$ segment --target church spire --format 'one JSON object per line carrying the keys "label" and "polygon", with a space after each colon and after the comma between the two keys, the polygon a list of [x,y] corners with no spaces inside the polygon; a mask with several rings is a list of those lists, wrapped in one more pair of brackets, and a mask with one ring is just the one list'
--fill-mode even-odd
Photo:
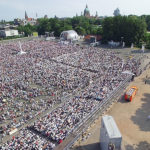
{"label": "church spire", "polygon": [[98,12],[96,10],[96,13],[95,17],[98,17]]}
{"label": "church spire", "polygon": [[27,12],[25,10],[25,18],[27,21],[28,17]]}
{"label": "church spire", "polygon": [[86,3],[86,8],[84,10],[84,16],[86,17],[90,17],[90,12],[87,4]]}

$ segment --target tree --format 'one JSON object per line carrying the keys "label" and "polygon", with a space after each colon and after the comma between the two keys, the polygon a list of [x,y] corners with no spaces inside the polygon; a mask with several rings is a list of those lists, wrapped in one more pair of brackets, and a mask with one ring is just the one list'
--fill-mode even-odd
{"label": "tree", "polygon": [[32,34],[33,32],[37,30],[36,26],[33,26],[29,24],[28,24],[24,26],[20,26],[17,28],[19,32],[20,33],[24,32],[25,36],[33,35]]}
{"label": "tree", "polygon": [[150,33],[146,33],[144,39],[145,44],[146,42],[146,48],[150,49]]}
{"label": "tree", "polygon": [[113,24],[113,18],[112,17],[108,17],[104,19],[102,27],[103,27],[103,33],[102,38],[103,36],[103,41],[106,42],[112,40],[114,36],[114,32],[113,29],[114,31]]}
{"label": "tree", "polygon": [[24,31],[24,26],[20,26],[22,25],[18,26],[18,28],[17,28],[19,33],[25,32]]}
{"label": "tree", "polygon": [[97,27],[91,26],[89,27],[90,33],[91,34],[96,35],[97,33]]}
{"label": "tree", "polygon": [[150,15],[143,15],[139,17],[143,19],[146,21],[147,26],[147,30],[150,31]]}
{"label": "tree", "polygon": [[101,27],[100,26],[97,30],[97,35],[102,35],[103,33],[103,28]]}
{"label": "tree", "polygon": [[33,26],[30,25],[30,24],[26,24],[28,25],[24,26],[24,30],[25,36],[28,36],[32,34],[33,32]]}
{"label": "tree", "polygon": [[85,35],[85,33],[86,33],[84,28],[79,26],[78,25],[75,29],[76,32],[80,35]]}
{"label": "tree", "polygon": [[[56,36],[60,36],[61,32],[65,30],[76,30],[78,33],[79,34],[83,35],[88,34],[97,34],[97,28],[102,22],[100,19],[98,19],[92,18],[92,19],[84,17],[85,16],[75,16],[77,17],[70,18],[60,19],[56,17],[48,19],[49,18],[44,18],[38,19],[38,24],[36,28],[36,31],[38,31],[39,35],[44,35],[46,31],[47,32],[51,32],[54,31],[54,35]],[[95,27],[96,25],[97,27]]]}
{"label": "tree", "polygon": [[66,24],[61,28],[62,30],[63,31],[68,30],[72,30],[72,26],[67,24]]}
{"label": "tree", "polygon": [[104,19],[103,26],[103,41],[106,42],[112,40],[117,41],[115,42],[121,41],[121,37],[124,37],[124,39],[123,39],[126,44],[127,45],[131,45],[131,43],[137,44],[137,45],[139,44],[141,39],[143,39],[146,32],[146,24],[144,20],[139,18],[135,16],[118,16],[114,17],[109,17]]}
{"label": "tree", "polygon": [[41,35],[45,35],[45,32],[51,32],[51,25],[49,21],[49,19],[45,18],[41,18],[43,19],[39,19],[38,22],[37,30],[40,36]]}

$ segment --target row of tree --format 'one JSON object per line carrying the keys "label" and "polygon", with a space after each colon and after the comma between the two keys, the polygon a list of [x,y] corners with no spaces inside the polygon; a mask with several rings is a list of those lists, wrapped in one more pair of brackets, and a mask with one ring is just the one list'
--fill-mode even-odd
{"label": "row of tree", "polygon": [[109,17],[105,19],[104,18],[103,25],[103,41],[106,42],[112,40],[117,42],[123,40],[128,46],[132,44],[130,43],[133,43],[137,45],[142,44],[142,41],[144,41],[144,38],[147,31],[146,28],[147,27],[146,24],[145,20],[135,16],[117,16],[115,17]]}
{"label": "row of tree", "polygon": [[132,43],[140,48],[142,45],[143,44],[147,46],[145,47],[150,49],[150,32],[147,31],[150,31],[150,16],[144,16],[144,15],[139,17],[137,16],[131,15],[129,16],[122,16],[108,17],[104,19],[102,26],[103,31],[102,29],[103,42],[105,43],[111,40],[118,42],[119,41],[123,41],[125,42],[127,46],[131,46]]}
{"label": "row of tree", "polygon": [[123,40],[128,46],[132,43],[136,44],[137,46],[141,46],[142,43],[145,43],[150,46],[150,36],[148,33],[147,35],[147,30],[150,30],[150,16],[140,16],[140,17],[132,15],[128,16],[123,16],[117,15],[119,16],[111,17],[107,17],[103,19],[87,18],[82,16],[78,16],[71,18],[60,19],[56,17],[48,19],[49,18],[42,18],[38,19],[38,24],[35,26],[28,25],[24,26],[19,26],[18,28],[19,32],[24,32],[26,37],[27,36],[33,34],[31,33],[36,31],[40,34],[38,35],[44,35],[46,31],[47,32],[53,32],[54,30],[54,35],[59,37],[61,32],[65,30],[75,30],[80,35],[92,34],[97,35],[102,35],[103,41],[105,43],[111,40],[115,41],[119,41]]}
{"label": "row of tree", "polygon": [[97,29],[98,31],[97,25],[101,24],[101,20],[91,19],[85,18],[87,17],[80,16],[78,17],[69,18],[63,19],[53,18],[47,19],[43,19],[43,18],[38,20],[38,23],[37,30],[39,33],[40,34],[45,34],[45,31],[51,32],[54,31],[55,36],[59,36],[62,31],[67,30],[76,30],[78,34],[82,35],[89,34],[97,34]]}
{"label": "row of tree", "polygon": [[59,37],[61,32],[65,30],[76,30],[79,35],[94,34],[99,34],[102,28],[97,25],[101,25],[103,20],[97,19],[92,18],[92,19],[87,18],[82,16],[75,16],[77,17],[61,19],[57,18],[58,17],[47,19],[49,18],[42,18],[38,19],[38,24],[36,26],[32,26],[28,24],[29,25],[23,26],[19,26],[18,28],[19,32],[24,32],[26,36],[32,34],[32,32],[36,31],[40,34],[38,35],[44,35],[46,31],[47,32],[54,32],[54,35]]}
{"label": "row of tree", "polygon": [[19,33],[24,33],[26,37],[27,36],[32,35],[33,32],[37,32],[37,26],[33,26],[29,24],[28,24],[24,26],[20,26],[16,29],[18,29]]}

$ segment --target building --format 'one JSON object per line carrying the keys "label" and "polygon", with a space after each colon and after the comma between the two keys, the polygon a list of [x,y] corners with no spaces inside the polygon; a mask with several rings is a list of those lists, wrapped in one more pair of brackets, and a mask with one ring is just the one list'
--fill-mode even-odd
{"label": "building", "polygon": [[0,30],[15,29],[19,26],[16,25],[4,24],[0,24]]}
{"label": "building", "polygon": [[44,18],[47,19],[48,19],[48,15],[44,15]]}
{"label": "building", "polygon": [[90,12],[87,4],[86,7],[84,10],[84,16],[90,18]]}
{"label": "building", "polygon": [[115,121],[114,120],[112,116],[106,116],[108,115],[104,116],[103,115],[101,122],[100,137],[100,144],[101,150],[121,150],[122,140],[122,136],[117,126]]}
{"label": "building", "polygon": [[35,25],[37,22],[37,20],[33,18],[29,18],[26,11],[25,12],[25,19],[22,20],[23,25],[28,25],[26,24]]}
{"label": "building", "polygon": [[[99,41],[103,38],[102,37],[101,35],[86,35],[84,38],[86,42],[92,43],[93,42]],[[96,41],[93,40],[94,38],[95,40]]]}
{"label": "building", "polygon": [[[94,18],[99,19],[97,10],[95,16],[91,16],[90,11],[87,4],[86,3],[86,8],[84,10],[84,17],[90,18]],[[83,15],[82,11],[81,13],[81,17]]]}
{"label": "building", "polygon": [[4,38],[5,37],[16,36],[20,35],[18,34],[18,30],[16,30],[16,27],[18,26],[7,24],[3,24],[1,25],[0,26],[0,37]]}
{"label": "building", "polygon": [[116,16],[120,16],[121,15],[120,12],[119,8],[116,8],[114,11],[113,15]]}
{"label": "building", "polygon": [[32,25],[36,25],[37,23],[37,19],[31,18],[29,18],[26,11],[25,12],[25,18],[23,19],[14,19],[14,24],[17,25],[23,25],[24,26],[28,24]]}
{"label": "building", "polygon": [[7,37],[18,36],[19,34],[18,35],[18,30],[8,29],[10,30],[0,30],[0,37],[4,38]]}
{"label": "building", "polygon": [[18,18],[17,18],[15,19],[14,20],[14,25],[20,25],[20,24],[22,20]]}

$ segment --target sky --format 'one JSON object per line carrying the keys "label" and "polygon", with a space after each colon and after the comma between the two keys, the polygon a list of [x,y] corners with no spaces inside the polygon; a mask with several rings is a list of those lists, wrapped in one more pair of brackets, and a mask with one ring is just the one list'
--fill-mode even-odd
{"label": "sky", "polygon": [[26,10],[29,18],[30,17],[36,18],[36,13],[39,18],[45,16],[43,15],[48,15],[49,18],[54,16],[61,17],[72,17],[76,15],[76,13],[79,15],[84,11],[86,4],[88,5],[90,12],[91,15],[95,15],[97,10],[99,16],[112,16],[115,9],[119,8],[122,15],[127,15],[131,14],[138,15],[144,15],[142,14],[150,15],[150,0],[0,0],[0,20],[4,19],[5,20],[12,20],[16,18],[24,19],[24,15]]}

